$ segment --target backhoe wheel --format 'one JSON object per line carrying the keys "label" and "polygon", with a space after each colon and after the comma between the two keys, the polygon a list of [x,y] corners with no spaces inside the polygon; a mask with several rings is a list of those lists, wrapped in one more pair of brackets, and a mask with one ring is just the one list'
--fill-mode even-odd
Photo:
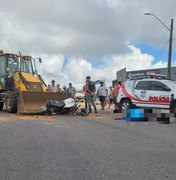
{"label": "backhoe wheel", "polygon": [[2,111],[4,104],[4,102],[0,102],[0,111]]}
{"label": "backhoe wheel", "polygon": [[8,92],[6,99],[6,110],[10,113],[17,113],[17,105],[18,97],[17,93],[13,92]]}

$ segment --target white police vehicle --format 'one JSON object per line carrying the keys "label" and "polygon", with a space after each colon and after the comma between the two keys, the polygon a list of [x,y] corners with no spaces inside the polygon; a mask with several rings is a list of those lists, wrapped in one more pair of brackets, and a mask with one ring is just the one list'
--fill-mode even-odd
{"label": "white police vehicle", "polygon": [[176,82],[171,80],[166,79],[161,76],[146,76],[148,77],[143,77],[136,79],[129,80],[122,85],[119,91],[119,93],[117,99],[118,104],[120,109],[126,109],[134,107],[149,108],[154,109],[152,108],[163,109],[169,109],[171,113],[172,112],[176,113]]}

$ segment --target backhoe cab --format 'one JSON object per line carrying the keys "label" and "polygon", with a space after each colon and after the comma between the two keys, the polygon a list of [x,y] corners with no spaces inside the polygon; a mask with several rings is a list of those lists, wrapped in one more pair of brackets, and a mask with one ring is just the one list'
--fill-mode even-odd
{"label": "backhoe cab", "polygon": [[[0,51],[0,110],[4,109],[3,108],[4,104],[6,104],[6,108],[8,112],[14,113],[18,112],[19,113],[38,113],[42,111],[41,107],[45,104],[47,100],[63,100],[70,96],[66,95],[68,94],[47,92],[45,83],[41,77],[37,72],[35,63],[35,59],[30,56],[21,55],[21,53],[17,54],[5,53],[2,51]],[[41,59],[38,60],[41,61]]]}

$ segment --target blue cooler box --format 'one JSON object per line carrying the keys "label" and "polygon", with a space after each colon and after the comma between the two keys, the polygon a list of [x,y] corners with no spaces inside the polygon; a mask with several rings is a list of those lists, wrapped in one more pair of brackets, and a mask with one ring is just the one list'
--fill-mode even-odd
{"label": "blue cooler box", "polygon": [[142,109],[126,109],[124,113],[123,114],[122,119],[123,119],[129,122],[137,122],[144,121],[148,121],[148,117],[147,119],[144,115],[144,110]]}

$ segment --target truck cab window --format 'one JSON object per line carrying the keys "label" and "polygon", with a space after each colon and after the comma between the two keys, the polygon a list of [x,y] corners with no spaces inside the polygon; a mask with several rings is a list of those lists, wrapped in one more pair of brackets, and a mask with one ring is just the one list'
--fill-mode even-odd
{"label": "truck cab window", "polygon": [[150,90],[151,88],[151,82],[149,81],[139,81],[136,86],[135,89],[138,90]]}
{"label": "truck cab window", "polygon": [[168,89],[170,88],[161,82],[157,81],[153,81],[152,84],[152,90],[155,91],[166,91],[164,90]]}

